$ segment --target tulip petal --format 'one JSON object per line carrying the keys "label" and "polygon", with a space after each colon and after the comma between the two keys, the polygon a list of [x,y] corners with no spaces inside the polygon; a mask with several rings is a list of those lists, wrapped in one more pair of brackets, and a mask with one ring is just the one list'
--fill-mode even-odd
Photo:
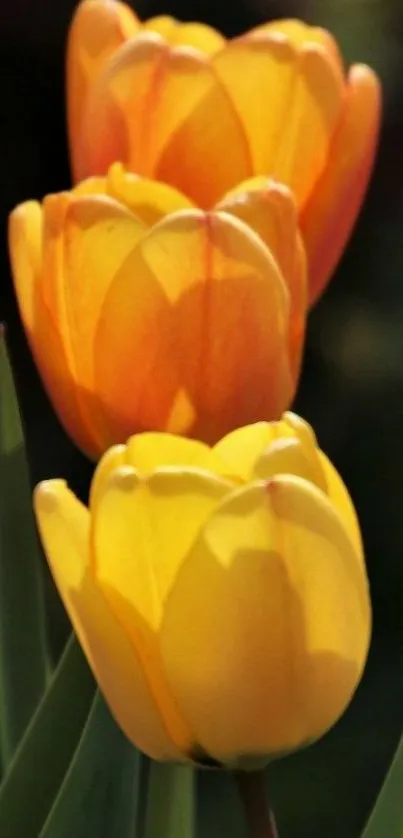
{"label": "tulip petal", "polygon": [[228,463],[229,468],[233,468],[242,480],[251,482],[254,472],[255,464],[264,449],[271,444],[276,437],[276,423],[272,423],[260,421],[237,429],[224,436],[214,447],[214,451],[222,461]]}
{"label": "tulip petal", "polygon": [[252,38],[261,33],[266,32],[271,34],[285,36],[288,41],[295,47],[300,48],[309,43],[317,44],[325,48],[332,56],[333,60],[337,63],[340,70],[343,70],[343,64],[339,49],[335,40],[331,34],[326,30],[320,27],[313,27],[297,19],[281,19],[259,25],[250,31],[245,37]]}
{"label": "tulip petal", "polygon": [[121,163],[114,163],[108,171],[107,184],[108,194],[132,211],[135,216],[141,220],[148,226],[152,226],[167,215],[182,209],[191,209],[194,205],[186,196],[168,184],[139,177],[134,174],[125,171]]}
{"label": "tulip petal", "polygon": [[326,493],[326,481],[316,451],[313,456],[309,456],[302,443],[298,438],[283,437],[275,440],[262,452],[255,465],[254,470],[255,478],[267,480],[280,475],[288,474],[302,478],[316,486]]}
{"label": "tulip petal", "polygon": [[180,23],[173,17],[168,15],[159,15],[148,19],[142,25],[142,30],[155,33],[161,36],[165,40],[170,41],[171,35]]}
{"label": "tulip petal", "polygon": [[231,469],[220,459],[210,447],[199,441],[164,433],[154,433],[150,432],[135,435],[130,438],[126,445],[121,444],[113,446],[103,455],[96,468],[91,484],[90,506],[93,508],[108,479],[115,470],[121,466],[130,465],[139,473],[146,475],[161,467],[172,466],[202,468],[215,474],[227,477]]}
{"label": "tulip petal", "polygon": [[146,229],[144,224],[118,203],[107,197],[97,196],[80,197],[57,195],[46,198],[44,204],[44,233],[45,247],[43,292],[46,304],[53,315],[59,331],[81,406],[81,412],[100,451],[104,450],[113,439],[108,436],[108,420],[102,415],[102,405],[94,402],[96,391],[94,387],[94,337],[97,324],[107,291],[117,271]]}
{"label": "tulip petal", "polygon": [[224,464],[209,446],[198,440],[184,438],[172,434],[152,433],[142,433],[129,438],[126,448],[126,456],[127,462],[138,471],[145,474],[150,473],[161,467],[171,466],[184,467],[193,467],[207,470],[217,475],[223,475]]}
{"label": "tulip petal", "polygon": [[307,286],[305,253],[298,229],[298,222],[295,204],[292,194],[287,187],[267,179],[264,187],[259,189],[260,177],[253,187],[242,192],[242,183],[217,205],[217,209],[231,213],[249,225],[262,239],[272,252],[279,266],[290,293],[290,311],[289,344],[291,366],[295,378],[298,377],[304,340],[307,304]]}
{"label": "tulip petal", "polygon": [[79,160],[82,124],[89,94],[101,70],[118,47],[139,30],[141,23],[127,4],[119,2],[105,2],[105,0],[84,0],[78,4],[70,29],[67,50],[67,98],[70,145],[73,171],[78,179],[80,170]]}
{"label": "tulip petal", "polygon": [[94,571],[96,579],[117,619],[136,650],[157,705],[171,738],[182,752],[190,754],[194,739],[170,692],[160,658],[158,643],[158,631],[165,601],[179,568],[203,524],[213,509],[228,490],[226,482],[206,472],[194,470],[164,469],[151,475],[146,481],[140,479],[133,468],[127,466],[113,473],[99,497],[93,512]]}
{"label": "tulip petal", "polygon": [[159,33],[170,46],[182,46],[195,48],[207,55],[212,55],[225,45],[225,38],[215,29],[205,24],[199,23],[182,23],[172,17],[162,15],[150,19],[143,24],[143,30]]}
{"label": "tulip petal", "polygon": [[[123,440],[140,429],[163,429],[173,433],[194,436],[208,442],[217,440],[236,423],[243,424],[263,416],[278,416],[291,399],[295,384],[290,375],[287,347],[288,295],[280,273],[270,253],[257,236],[238,220],[225,214],[205,214],[199,211],[176,213],[154,227],[139,243],[113,282],[104,304],[104,314],[99,323],[95,353],[98,367],[97,388],[108,411],[116,415],[115,439]],[[182,411],[173,411],[179,389],[187,395]],[[104,350],[109,346],[115,347],[113,353]],[[137,284],[133,294],[133,276]],[[245,349],[250,343],[254,352]],[[138,364],[133,371],[133,358]]]}
{"label": "tulip petal", "polygon": [[206,55],[213,55],[223,48],[226,43],[225,38],[215,29],[205,24],[188,22],[190,23],[183,23],[175,27],[170,33],[167,39],[171,45],[180,46],[191,47],[199,50]]}
{"label": "tulip petal", "polygon": [[318,451],[318,454],[324,474],[326,482],[326,491],[330,501],[337,511],[348,531],[351,540],[355,547],[355,552],[359,560],[361,567],[365,567],[365,560],[362,539],[358,520],[355,509],[348,491],[336,469],[326,455],[322,451]]}
{"label": "tulip petal", "polygon": [[102,176],[92,176],[80,182],[74,187],[72,191],[75,197],[80,197],[94,195],[108,195],[107,178]]}
{"label": "tulip petal", "polygon": [[90,488],[89,507],[91,511],[96,507],[98,501],[104,490],[105,483],[109,480],[111,474],[119,468],[127,465],[126,452],[126,445],[122,444],[118,444],[110,447],[102,456],[95,469]]}
{"label": "tulip petal", "polygon": [[213,58],[213,65],[236,110],[241,116],[251,152],[254,172],[265,173],[289,186],[294,192],[298,206],[306,198],[327,161],[330,140],[341,111],[344,86],[343,76],[335,62],[331,60],[325,49],[316,44],[308,44],[299,51],[283,38],[262,32],[259,36],[234,40],[221,52]]}
{"label": "tulip petal", "polygon": [[87,509],[79,502],[62,481],[49,481],[38,486],[35,493],[35,509],[42,540],[55,581],[87,659],[115,718],[130,740],[149,755],[159,759],[179,759],[180,755],[166,732],[133,647],[93,579],[89,568],[89,514]]}
{"label": "tulip petal", "polygon": [[348,81],[344,111],[330,148],[328,164],[314,190],[302,209],[300,220],[301,228],[307,252],[309,268],[310,302],[314,303],[324,288],[339,259],[358,214],[372,169],[379,130],[381,103],[381,94],[379,81],[373,71],[361,64],[351,68]]}
{"label": "tulip petal", "polygon": [[286,411],[278,422],[259,422],[236,429],[225,436],[214,446],[214,451],[230,470],[235,472],[245,481],[254,480],[258,476],[256,470],[262,456],[274,444],[280,441],[297,439],[302,443],[304,451],[309,458],[315,458],[317,454],[316,439],[310,426],[298,416]]}
{"label": "tulip petal", "polygon": [[[117,601],[125,600],[127,610],[137,613],[136,624],[141,618],[152,631],[157,631],[161,622],[165,602],[179,569],[201,528],[215,507],[231,487],[227,481],[200,468],[169,466],[159,469],[145,477],[141,475],[130,465],[114,470],[103,484],[93,511],[94,519],[93,539],[94,549],[94,570],[97,579],[108,597],[119,595]],[[126,624],[126,616],[122,613],[119,618]],[[131,632],[129,619],[126,629]]]}
{"label": "tulip petal", "polygon": [[91,433],[83,421],[65,350],[54,321],[53,314],[46,305],[43,294],[42,271],[42,234],[43,218],[41,206],[33,200],[17,207],[11,214],[9,220],[9,247],[17,299],[23,323],[32,352],[45,386],[60,419],[67,432],[81,449],[92,455],[94,451],[94,441]]}
{"label": "tulip petal", "polygon": [[[190,48],[170,48],[156,35],[145,33],[124,46],[101,76],[89,103],[85,129],[86,136],[82,156],[82,175],[104,173],[113,162],[120,159],[127,168],[143,176],[156,178],[175,186],[199,205],[209,207],[236,182],[252,174],[249,154],[241,122],[227,94],[218,82],[215,72],[201,52]],[[206,178],[205,168],[196,161],[208,160],[213,168],[211,178]],[[191,150],[197,149],[197,160]],[[98,129],[94,137],[94,124]]]}
{"label": "tulip petal", "polygon": [[264,484],[254,484],[231,494],[212,515],[179,573],[167,602],[161,633],[161,648],[166,671],[179,706],[183,708],[202,748],[217,759],[231,764],[246,756],[277,754],[316,738],[331,726],[345,709],[358,683],[367,653],[370,629],[369,602],[365,575],[359,571],[353,546],[328,500],[319,491],[297,477],[281,477]]}

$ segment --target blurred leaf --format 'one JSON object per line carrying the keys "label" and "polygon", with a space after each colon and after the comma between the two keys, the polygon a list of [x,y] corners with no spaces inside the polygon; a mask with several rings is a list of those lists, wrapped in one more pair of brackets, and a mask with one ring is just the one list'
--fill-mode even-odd
{"label": "blurred leaf", "polygon": [[200,770],[196,772],[197,794],[197,838],[223,838],[229,836],[233,838],[247,838],[247,830],[242,807],[235,782],[231,774],[223,771]]}
{"label": "blurred leaf", "polygon": [[165,763],[159,763],[149,760],[149,768],[145,820],[145,826],[143,834],[139,831],[139,838],[167,838],[194,838],[195,834],[195,772],[187,767]]}
{"label": "blurred leaf", "polygon": [[77,641],[72,636],[55,672],[51,682],[16,752],[7,774],[0,788],[0,838],[37,838],[44,824],[69,767],[91,707],[95,688],[92,676]]}
{"label": "blurred leaf", "polygon": [[136,838],[134,829],[137,813],[137,792],[140,776],[140,754],[125,738],[111,716],[101,696],[97,691],[89,716],[67,774],[44,827],[40,833],[40,838],[86,838],[90,835],[99,838]]}
{"label": "blurred leaf", "polygon": [[403,734],[402,736],[397,751],[369,821],[363,833],[361,838],[403,838]]}
{"label": "blurred leaf", "polygon": [[17,401],[2,327],[0,327],[0,755],[4,772],[44,691],[47,675],[47,665],[44,624],[44,611],[41,581],[41,565],[31,501],[31,494],[23,434]]}

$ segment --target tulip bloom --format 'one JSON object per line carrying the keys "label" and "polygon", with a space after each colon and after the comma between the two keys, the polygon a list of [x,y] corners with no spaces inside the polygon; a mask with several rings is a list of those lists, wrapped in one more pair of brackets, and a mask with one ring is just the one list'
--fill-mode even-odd
{"label": "tulip bloom", "polygon": [[314,301],[324,287],[341,254],[362,203],[373,161],[379,127],[380,91],[377,76],[366,66],[354,65],[346,75],[336,43],[328,32],[294,20],[280,20],[257,28],[229,42],[211,28],[198,24],[180,24],[171,18],[153,18],[143,25],[125,3],[85,0],[78,7],[70,31],[67,65],[68,112],[72,166],[76,179],[106,172],[109,165],[118,159],[135,173],[167,182],[182,191],[198,205],[208,210],[237,186],[253,226],[253,212],[248,202],[263,201],[268,177],[281,181],[294,192],[308,256],[310,300]]}
{"label": "tulip bloom", "polygon": [[362,675],[370,637],[370,605],[360,534],[352,502],[336,470],[319,449],[311,428],[294,414],[285,414],[279,423],[261,423],[236,430],[211,448],[200,442],[160,433],[144,433],[110,449],[99,463],[92,483],[89,509],[79,502],[63,480],[45,481],[35,491],[35,509],[44,548],[57,585],[89,663],[114,716],[129,739],[152,758],[241,768],[302,746],[321,736],[345,710]]}
{"label": "tulip bloom", "polygon": [[306,313],[306,285],[305,262],[292,195],[286,188],[271,184],[261,216],[263,241],[238,215],[237,204],[207,213],[193,207],[189,199],[170,186],[129,175],[116,163],[106,178],[88,179],[71,192],[48,196],[41,205],[32,200],[16,208],[10,217],[10,251],[16,290],[22,318],[39,371],[61,422],[79,447],[95,459],[112,444],[126,440],[132,433],[145,430],[163,430],[215,442],[234,427],[261,419],[276,419],[291,403],[298,378]]}

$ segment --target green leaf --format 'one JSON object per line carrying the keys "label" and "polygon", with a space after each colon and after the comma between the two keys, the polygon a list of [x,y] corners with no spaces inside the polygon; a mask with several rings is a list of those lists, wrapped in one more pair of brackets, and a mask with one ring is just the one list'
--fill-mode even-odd
{"label": "green leaf", "polygon": [[363,833],[361,838],[403,838],[403,734],[394,758],[369,821]]}
{"label": "green leaf", "polygon": [[140,754],[125,738],[114,721],[101,695],[97,692],[86,724],[67,774],[47,820],[40,834],[40,838],[87,838],[91,836],[98,838],[135,838],[135,827],[137,812],[137,794],[140,778]]}
{"label": "green leaf", "polygon": [[35,709],[44,691],[48,675],[44,623],[41,565],[31,500],[31,494],[22,427],[4,336],[4,330],[0,325],[0,757],[4,773]]}
{"label": "green leaf", "polygon": [[195,838],[195,773],[191,768],[165,763],[159,763],[149,760],[149,768],[144,831],[139,829],[139,838]]}
{"label": "green leaf", "polygon": [[74,637],[69,641],[65,651],[55,671],[51,682],[16,752],[7,774],[0,788],[0,838],[38,838],[69,767],[93,701],[95,687],[93,678],[78,644]]}

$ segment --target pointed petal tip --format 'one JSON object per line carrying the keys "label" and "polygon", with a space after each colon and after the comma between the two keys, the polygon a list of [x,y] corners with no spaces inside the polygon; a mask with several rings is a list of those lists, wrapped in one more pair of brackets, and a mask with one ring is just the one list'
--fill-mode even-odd
{"label": "pointed petal tip", "polygon": [[120,465],[110,475],[107,481],[107,485],[111,487],[112,486],[122,492],[129,493],[133,491],[138,485],[140,481],[140,477],[135,469],[130,465]]}
{"label": "pointed petal tip", "polygon": [[60,492],[67,489],[67,482],[62,479],[54,479],[43,481],[35,487],[33,495],[35,511],[39,514],[50,514],[54,512],[58,509],[60,501]]}

